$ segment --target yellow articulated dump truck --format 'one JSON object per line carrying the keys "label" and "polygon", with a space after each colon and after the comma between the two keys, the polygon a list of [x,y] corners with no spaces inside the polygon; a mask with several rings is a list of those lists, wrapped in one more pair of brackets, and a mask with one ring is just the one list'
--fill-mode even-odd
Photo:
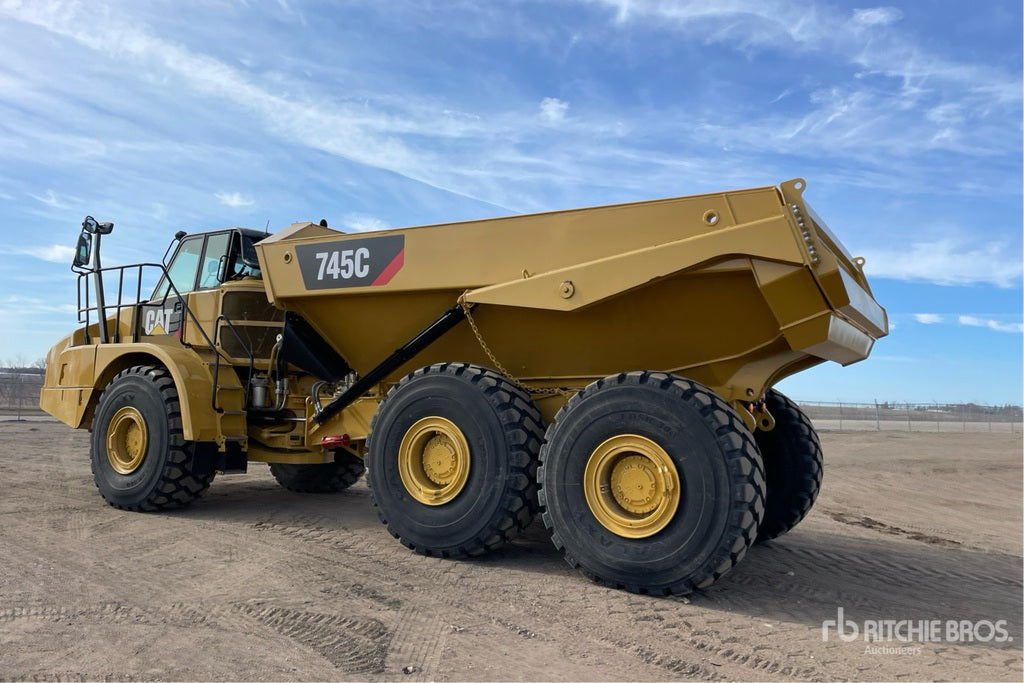
{"label": "yellow articulated dump truck", "polygon": [[74,257],[81,326],[49,351],[41,406],[71,427],[91,430],[91,465],[99,492],[113,507],[144,512],[181,507],[200,497],[218,473],[245,471],[249,462],[265,462],[280,485],[303,493],[341,491],[367,473],[373,502],[391,534],[417,553],[456,558],[480,555],[511,540],[539,515],[568,562],[596,581],[644,594],[685,593],[710,584],[738,563],[752,543],[781,536],[807,515],[821,486],[822,452],[814,429],[799,407],[772,387],[783,378],[828,360],[845,365],[867,358],[875,340],[887,334],[887,313],[874,301],[859,258],[853,258],[803,199],[803,179],[769,187],[593,208],[356,234],[300,222],[272,235],[236,228],[198,234],[177,233],[162,262],[109,267],[100,264],[100,241],[114,226],[86,218]]}

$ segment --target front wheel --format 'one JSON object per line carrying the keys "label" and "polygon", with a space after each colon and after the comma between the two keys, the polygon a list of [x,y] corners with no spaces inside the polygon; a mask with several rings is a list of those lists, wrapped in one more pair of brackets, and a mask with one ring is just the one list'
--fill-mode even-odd
{"label": "front wheel", "polygon": [[541,452],[540,495],[544,522],[567,562],[597,582],[639,593],[679,594],[709,585],[738,563],[755,539],[764,507],[764,476],[759,453],[751,435],[731,407],[701,384],[660,372],[631,372],[608,377],[586,387],[558,411]]}
{"label": "front wheel", "polygon": [[173,380],[165,368],[151,366],[136,366],[118,373],[104,391],[95,410],[92,428],[90,457],[95,484],[103,497],[113,507],[135,511],[154,511],[184,507],[200,497],[213,480],[215,473],[194,471],[195,460],[204,448],[212,448],[212,444],[202,444],[184,441],[178,395]]}

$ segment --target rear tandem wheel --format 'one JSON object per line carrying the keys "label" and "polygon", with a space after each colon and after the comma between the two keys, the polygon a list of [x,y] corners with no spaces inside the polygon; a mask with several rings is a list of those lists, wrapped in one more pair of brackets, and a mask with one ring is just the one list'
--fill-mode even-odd
{"label": "rear tandem wheel", "polygon": [[529,525],[538,509],[536,479],[537,457],[544,434],[540,414],[528,394],[494,371],[467,363],[442,363],[419,369],[404,378],[389,391],[372,421],[367,444],[368,483],[381,520],[401,543],[421,554],[448,557],[464,557],[482,554],[510,540]]}
{"label": "rear tandem wheel", "polygon": [[823,472],[823,454],[817,434],[810,420],[795,402],[773,389],[766,394],[766,407],[775,420],[775,428],[768,432],[756,431],[755,436],[764,464],[767,484],[765,514],[757,538],[758,542],[774,539],[788,532],[804,518],[814,504],[821,487]]}
{"label": "rear tandem wheel", "polygon": [[544,522],[568,563],[595,581],[639,593],[678,594],[709,585],[738,563],[754,541],[764,509],[764,475],[759,453],[752,436],[733,409],[707,388],[695,382],[661,372],[632,372],[611,376],[590,384],[561,408],[549,430],[541,452],[540,495]]}

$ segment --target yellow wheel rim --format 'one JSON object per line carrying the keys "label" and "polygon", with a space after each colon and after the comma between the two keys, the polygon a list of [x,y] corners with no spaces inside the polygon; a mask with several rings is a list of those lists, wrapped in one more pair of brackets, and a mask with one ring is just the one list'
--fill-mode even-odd
{"label": "yellow wheel rim", "polygon": [[406,489],[413,498],[422,503],[434,506],[446,504],[458,496],[467,482],[470,468],[470,450],[464,435],[454,423],[442,417],[433,416],[419,420],[407,431],[400,444],[398,460],[400,477]]}
{"label": "yellow wheel rim", "polygon": [[112,468],[118,473],[124,475],[130,474],[137,470],[144,458],[148,445],[148,432],[145,421],[141,413],[135,407],[127,406],[116,411],[107,428],[106,448],[108,460]]}
{"label": "yellow wheel rim", "polygon": [[584,492],[589,508],[599,522],[612,533],[624,538],[647,538],[664,529],[673,518],[678,508],[681,497],[681,483],[675,464],[663,448],[653,441],[640,435],[624,434],[609,439],[597,447],[589,457],[584,474]]}

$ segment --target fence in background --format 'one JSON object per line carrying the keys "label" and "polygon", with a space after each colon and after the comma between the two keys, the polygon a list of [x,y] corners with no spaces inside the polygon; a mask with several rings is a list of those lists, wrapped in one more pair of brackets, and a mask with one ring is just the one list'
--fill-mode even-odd
{"label": "fence in background", "polygon": [[988,406],[975,404],[893,403],[800,402],[801,407],[810,418],[818,430],[878,431],[987,432],[1021,433],[1024,420],[1022,406]]}
{"label": "fence in background", "polygon": [[39,415],[43,412],[39,409],[39,396],[43,381],[42,374],[31,372],[0,372],[0,415],[15,416],[19,418],[23,415]]}
{"label": "fence in background", "polygon": [[[897,403],[799,402],[818,430],[866,431],[870,430],[885,431],[983,432],[1021,433],[1024,423],[1021,406],[989,406],[973,404]],[[20,417],[24,415],[41,415],[38,404],[43,378],[41,374],[33,372],[0,372],[0,415]]]}

